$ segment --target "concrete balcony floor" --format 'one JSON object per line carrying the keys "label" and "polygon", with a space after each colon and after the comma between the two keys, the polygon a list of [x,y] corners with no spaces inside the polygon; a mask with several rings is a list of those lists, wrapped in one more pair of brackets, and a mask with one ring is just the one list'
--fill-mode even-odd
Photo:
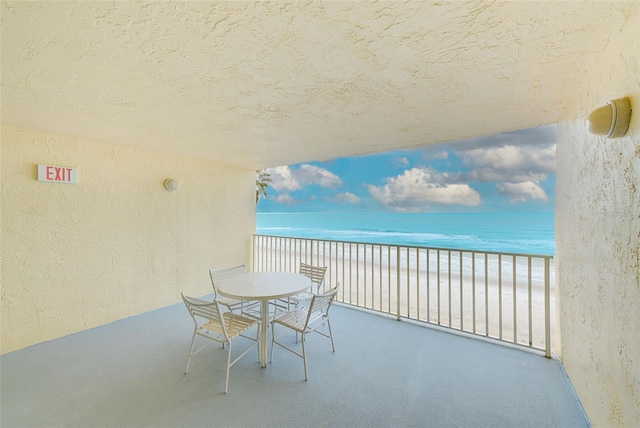
{"label": "concrete balcony floor", "polygon": [[[77,426],[82,427],[173,427],[177,426],[300,427],[311,426],[334,427],[578,427],[589,426],[559,362],[536,354],[393,319],[335,304],[331,316],[336,348],[333,354],[329,340],[319,335],[308,336],[309,381],[304,382],[303,360],[277,347],[273,362],[260,369],[257,352],[252,351],[231,368],[229,394],[223,394],[226,351],[214,344],[194,357],[188,374],[184,374],[193,323],[182,303],[6,354],[1,357],[1,427]],[[234,350],[240,352],[245,343],[237,341]]]}

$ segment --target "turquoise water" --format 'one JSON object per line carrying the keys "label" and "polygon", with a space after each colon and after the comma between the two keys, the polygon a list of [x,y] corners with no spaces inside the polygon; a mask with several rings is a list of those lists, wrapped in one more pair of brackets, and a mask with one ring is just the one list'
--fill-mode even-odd
{"label": "turquoise water", "polygon": [[555,255],[555,246],[554,213],[356,213],[257,213],[257,233],[269,235],[398,245],[421,246],[439,248],[550,255]]}

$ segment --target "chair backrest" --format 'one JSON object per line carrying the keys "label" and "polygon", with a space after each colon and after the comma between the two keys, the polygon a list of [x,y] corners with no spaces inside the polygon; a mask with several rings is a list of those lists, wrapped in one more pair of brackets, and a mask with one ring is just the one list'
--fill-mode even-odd
{"label": "chair backrest", "polygon": [[244,264],[235,267],[220,269],[210,269],[209,271],[212,284],[214,292],[214,298],[217,299],[217,285],[221,282],[231,277],[239,275],[246,273],[246,268]]}
{"label": "chair backrest", "polygon": [[328,312],[337,294],[338,288],[340,284],[338,283],[335,287],[328,291],[322,294],[313,296],[309,307],[306,324],[307,325],[309,324],[310,320],[318,315],[318,313],[322,313],[324,318],[328,317]]}
{"label": "chair backrest", "polygon": [[[217,301],[211,302],[207,302],[202,300],[187,296],[181,293],[184,302],[195,324],[197,329],[205,323],[206,323],[206,329],[222,335],[226,338],[228,338],[223,314]],[[212,337],[210,338],[217,340]]]}
{"label": "chair backrest", "polygon": [[310,278],[312,283],[312,293],[315,286],[315,293],[319,295],[321,288],[327,268],[326,266],[324,267],[315,266],[303,263],[300,263],[299,273],[306,276]]}

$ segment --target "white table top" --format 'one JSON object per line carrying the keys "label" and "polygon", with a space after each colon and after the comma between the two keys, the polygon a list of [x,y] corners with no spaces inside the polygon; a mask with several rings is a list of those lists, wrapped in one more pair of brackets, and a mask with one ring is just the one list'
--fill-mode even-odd
{"label": "white table top", "polygon": [[297,273],[283,272],[260,272],[256,273],[248,273],[228,278],[221,282],[217,286],[217,292],[221,295],[230,298],[245,300],[268,300],[292,296],[310,288],[312,284],[310,278]]}

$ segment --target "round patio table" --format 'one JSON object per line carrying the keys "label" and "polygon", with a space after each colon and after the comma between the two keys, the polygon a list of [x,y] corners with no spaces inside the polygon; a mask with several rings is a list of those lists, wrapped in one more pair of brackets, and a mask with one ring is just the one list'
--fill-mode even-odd
{"label": "round patio table", "polygon": [[268,313],[268,304],[269,300],[289,297],[300,293],[310,288],[312,284],[310,278],[301,274],[286,272],[259,272],[255,273],[247,273],[228,278],[221,282],[217,287],[217,292],[221,295],[225,297],[241,300],[261,300],[262,341],[260,349],[260,359],[261,367],[266,367],[267,355],[267,326],[269,322]]}

